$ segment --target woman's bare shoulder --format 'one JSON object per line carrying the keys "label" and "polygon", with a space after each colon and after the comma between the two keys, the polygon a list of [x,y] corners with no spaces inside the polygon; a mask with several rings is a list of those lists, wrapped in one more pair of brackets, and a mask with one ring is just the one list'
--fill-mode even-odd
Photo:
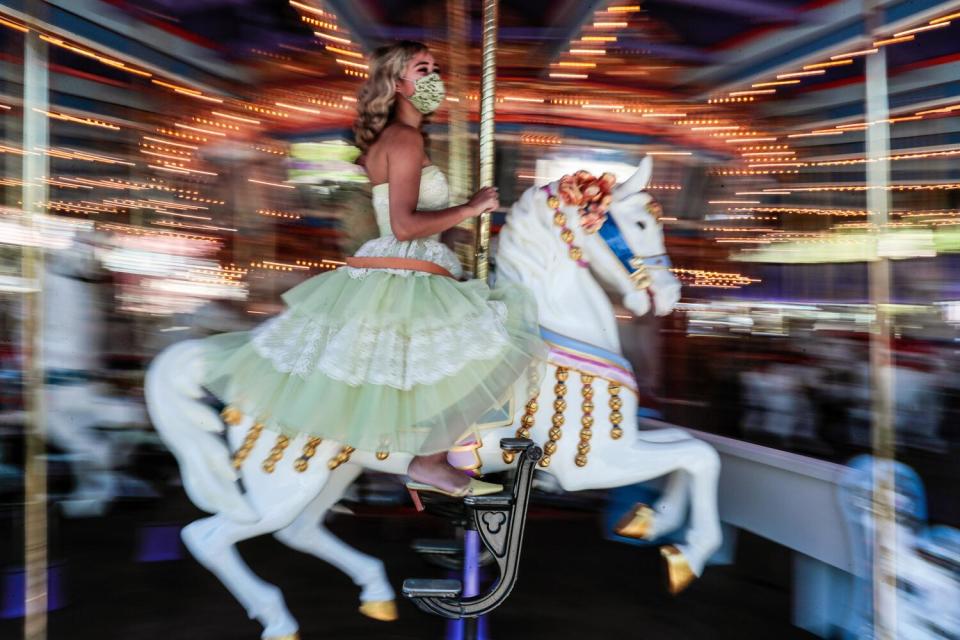
{"label": "woman's bare shoulder", "polygon": [[423,148],[423,138],[420,131],[415,127],[400,123],[392,123],[384,129],[375,145],[384,145],[384,148],[391,151],[395,149],[402,150]]}

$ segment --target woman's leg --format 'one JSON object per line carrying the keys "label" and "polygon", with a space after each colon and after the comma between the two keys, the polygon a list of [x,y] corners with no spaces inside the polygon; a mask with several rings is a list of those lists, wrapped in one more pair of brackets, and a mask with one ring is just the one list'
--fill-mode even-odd
{"label": "woman's leg", "polygon": [[465,488],[470,483],[470,478],[462,472],[449,464],[446,451],[435,454],[414,457],[409,466],[407,473],[412,480],[431,485],[448,492],[456,492]]}

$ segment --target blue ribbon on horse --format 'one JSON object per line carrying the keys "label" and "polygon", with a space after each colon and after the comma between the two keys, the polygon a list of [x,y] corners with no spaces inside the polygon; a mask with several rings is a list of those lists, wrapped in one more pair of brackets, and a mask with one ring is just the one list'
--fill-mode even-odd
{"label": "blue ribbon on horse", "polygon": [[633,276],[644,266],[651,266],[668,268],[672,266],[668,254],[662,254],[646,257],[638,257],[633,254],[613,216],[607,215],[605,220],[598,232],[607,246],[625,269],[627,273]]}

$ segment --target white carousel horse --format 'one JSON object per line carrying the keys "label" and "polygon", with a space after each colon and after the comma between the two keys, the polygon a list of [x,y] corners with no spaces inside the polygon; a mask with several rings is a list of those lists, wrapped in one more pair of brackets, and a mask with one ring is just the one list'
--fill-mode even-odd
{"label": "white carousel horse", "polygon": [[[721,541],[716,494],[720,458],[710,446],[678,430],[637,431],[637,397],[629,392],[632,376],[621,358],[614,310],[597,279],[618,292],[633,313],[669,313],[679,298],[680,285],[667,268],[662,232],[655,217],[646,209],[652,198],[644,192],[653,168],[648,157],[635,175],[615,190],[608,218],[619,229],[620,255],[629,250],[632,266],[626,267],[600,234],[589,235],[573,221],[569,234],[555,223],[558,212],[548,206],[548,192],[530,187],[512,209],[499,240],[498,266],[501,279],[524,283],[537,297],[541,324],[556,350],[547,376],[537,384],[521,379],[519,393],[556,400],[520,404],[519,429],[513,426],[486,432],[476,455],[485,474],[503,471],[511,465],[499,448],[499,438],[523,434],[544,445],[549,462],[542,466],[567,491],[615,487],[671,475],[661,502],[627,515],[623,530],[637,537],[653,538],[682,526],[690,502],[690,523],[684,544],[669,548],[665,558],[677,589],[699,574]],[[411,455],[355,451],[338,443],[301,436],[289,441],[228,408],[221,417],[202,400],[203,344],[189,340],[163,351],[149,368],[146,385],[148,410],[161,435],[179,460],[187,493],[198,507],[215,514],[185,526],[182,536],[192,554],[216,575],[264,628],[263,639],[296,639],[298,625],[286,607],[279,589],[255,576],[237,554],[235,543],[268,532],[287,545],[327,561],[346,572],[361,589],[361,613],[383,620],[395,618],[394,594],[381,562],[347,546],[323,527],[323,516],[364,468],[403,475]],[[564,205],[562,214],[575,222],[579,208]],[[226,431],[229,450],[223,439],[224,421],[234,425]],[[282,459],[287,447],[298,453]],[[237,479],[242,477],[245,494],[238,489]]]}
{"label": "white carousel horse", "polygon": [[115,469],[121,458],[121,451],[114,439],[97,431],[98,427],[142,426],[148,422],[144,406],[134,401],[110,394],[97,377],[102,367],[101,350],[105,320],[99,293],[102,270],[89,237],[79,234],[68,247],[51,252],[47,258],[44,280],[44,315],[43,338],[46,379],[43,390],[47,434],[51,442],[66,451],[76,480],[75,489],[60,503],[64,511],[69,516],[101,515],[107,505],[124,490],[133,490],[140,495],[146,490],[143,483],[119,474]]}

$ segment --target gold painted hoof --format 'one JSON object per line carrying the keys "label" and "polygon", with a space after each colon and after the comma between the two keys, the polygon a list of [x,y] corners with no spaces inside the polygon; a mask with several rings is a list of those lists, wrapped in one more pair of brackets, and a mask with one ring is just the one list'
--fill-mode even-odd
{"label": "gold painted hoof", "polygon": [[654,537],[652,536],[655,514],[655,510],[643,503],[637,503],[631,511],[626,514],[618,521],[614,527],[614,532],[618,535],[635,539],[649,540]]}
{"label": "gold painted hoof", "polygon": [[657,512],[641,502],[638,502],[633,509],[622,517],[613,528],[614,533],[625,538],[633,538],[637,540],[653,540],[653,520]]}
{"label": "gold painted hoof", "polygon": [[300,640],[300,636],[298,632],[291,634],[287,634],[280,636],[272,636],[264,638],[263,640]]}
{"label": "gold painted hoof", "polygon": [[398,613],[396,604],[393,599],[388,601],[371,601],[361,603],[359,609],[360,613],[372,619],[384,622],[392,622],[398,620]]}
{"label": "gold painted hoof", "polygon": [[670,595],[677,595],[686,589],[697,577],[690,567],[689,563],[681,551],[673,545],[661,547],[660,552],[666,566],[668,588]]}

